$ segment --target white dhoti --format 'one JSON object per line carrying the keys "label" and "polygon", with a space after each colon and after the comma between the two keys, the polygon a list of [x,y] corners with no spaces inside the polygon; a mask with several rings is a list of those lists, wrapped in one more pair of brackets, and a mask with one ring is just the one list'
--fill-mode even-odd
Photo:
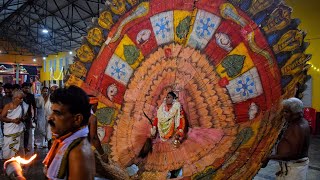
{"label": "white dhoti", "polygon": [[3,145],[3,135],[2,128],[2,124],[0,121],[0,149]]}
{"label": "white dhoti", "polygon": [[279,174],[277,175],[276,179],[279,180],[306,180],[307,178],[307,174],[309,162],[309,158],[307,157],[292,161],[280,162],[280,166],[281,170]]}
{"label": "white dhoti", "polygon": [[36,98],[37,112],[37,126],[34,133],[35,133],[35,144],[40,145],[38,146],[42,147],[46,146],[46,141],[45,141],[47,137],[47,122],[45,116],[45,109],[44,104],[45,106],[44,98],[41,96],[40,96]]}
{"label": "white dhoti", "polygon": [[23,139],[24,132],[22,131],[23,132],[13,133],[15,134],[5,135],[4,138],[3,155],[3,159],[9,159],[12,157],[19,155],[21,156],[24,155],[24,147],[23,143],[24,137]]}
{"label": "white dhoti", "polygon": [[51,114],[52,113],[51,109],[51,105],[52,105],[49,99],[46,103],[45,101],[44,108],[44,114],[46,125],[47,130],[46,131],[46,138],[47,140],[51,140],[52,138],[52,134],[50,125],[48,123],[48,118]]}
{"label": "white dhoti", "polygon": [[[13,123],[4,123],[4,137],[3,154],[3,158],[5,159],[9,159],[12,157],[19,155],[24,155],[23,141],[24,125],[21,121],[19,124]],[[8,110],[7,116],[5,116],[9,119],[14,119],[23,117],[22,112],[23,112],[21,106],[19,105],[18,107],[12,110]],[[25,114],[27,113],[28,105],[25,103],[23,103],[24,112]]]}

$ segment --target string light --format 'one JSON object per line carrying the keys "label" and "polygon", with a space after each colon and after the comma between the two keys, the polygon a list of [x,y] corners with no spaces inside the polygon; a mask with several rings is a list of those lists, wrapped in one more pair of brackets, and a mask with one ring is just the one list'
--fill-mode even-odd
{"label": "string light", "polygon": [[53,68],[50,68],[50,80],[52,80],[52,79],[56,81],[61,80],[61,77],[63,77],[63,72],[64,66],[63,68],[62,66],[61,71],[58,77],[59,78],[56,78],[54,77]]}
{"label": "string light", "polygon": [[309,62],[308,61],[309,66],[310,64],[311,66],[310,70],[313,70],[317,72],[320,72],[320,67],[318,67],[314,65]]}

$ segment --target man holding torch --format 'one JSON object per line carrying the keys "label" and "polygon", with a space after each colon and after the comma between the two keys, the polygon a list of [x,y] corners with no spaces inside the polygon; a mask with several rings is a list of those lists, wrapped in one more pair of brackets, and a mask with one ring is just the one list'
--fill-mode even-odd
{"label": "man holding torch", "polygon": [[[55,139],[52,146],[43,162],[45,166],[45,176],[49,179],[89,180],[93,180],[95,172],[95,162],[93,153],[87,137],[89,132],[88,126],[88,122],[90,115],[90,110],[89,99],[86,93],[82,89],[75,86],[69,86],[71,87],[57,89],[50,97],[52,113],[48,118],[48,122],[51,127],[51,130]],[[14,166],[13,170],[16,177],[22,179],[24,178],[19,169],[20,166]],[[8,166],[15,163],[10,163]]]}

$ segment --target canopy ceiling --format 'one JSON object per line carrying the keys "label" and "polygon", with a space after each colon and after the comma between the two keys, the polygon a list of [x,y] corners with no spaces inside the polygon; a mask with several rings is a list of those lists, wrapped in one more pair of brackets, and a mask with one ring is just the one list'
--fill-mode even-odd
{"label": "canopy ceiling", "polygon": [[[86,28],[91,25],[91,18],[99,16],[99,10],[101,7],[105,7],[102,0],[21,0],[3,0],[0,4],[0,47],[1,53],[25,55],[30,55],[45,56],[49,54],[55,54],[62,51],[69,51],[80,46],[82,36],[86,35]],[[43,29],[47,29],[49,33],[42,33]]]}

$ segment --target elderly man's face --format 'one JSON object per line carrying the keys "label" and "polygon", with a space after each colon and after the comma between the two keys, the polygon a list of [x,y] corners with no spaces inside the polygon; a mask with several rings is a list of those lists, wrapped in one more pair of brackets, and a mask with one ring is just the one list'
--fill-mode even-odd
{"label": "elderly man's face", "polygon": [[301,113],[296,113],[292,112],[292,111],[289,106],[284,106],[283,109],[283,115],[287,122],[288,121],[293,121],[298,119],[301,118]]}
{"label": "elderly man's face", "polygon": [[51,107],[52,113],[49,117],[48,120],[48,122],[51,128],[52,133],[57,135],[60,137],[69,133],[70,132],[74,131],[78,126],[76,123],[76,115],[71,114],[69,110],[68,106],[58,103],[53,103]]}
{"label": "elderly man's face", "polygon": [[292,115],[292,112],[290,108],[291,107],[285,106],[283,108],[283,115],[286,120],[289,120]]}
{"label": "elderly man's face", "polygon": [[16,104],[21,104],[23,101],[24,95],[23,94],[19,94],[15,97],[13,97],[13,102],[18,103]]}

